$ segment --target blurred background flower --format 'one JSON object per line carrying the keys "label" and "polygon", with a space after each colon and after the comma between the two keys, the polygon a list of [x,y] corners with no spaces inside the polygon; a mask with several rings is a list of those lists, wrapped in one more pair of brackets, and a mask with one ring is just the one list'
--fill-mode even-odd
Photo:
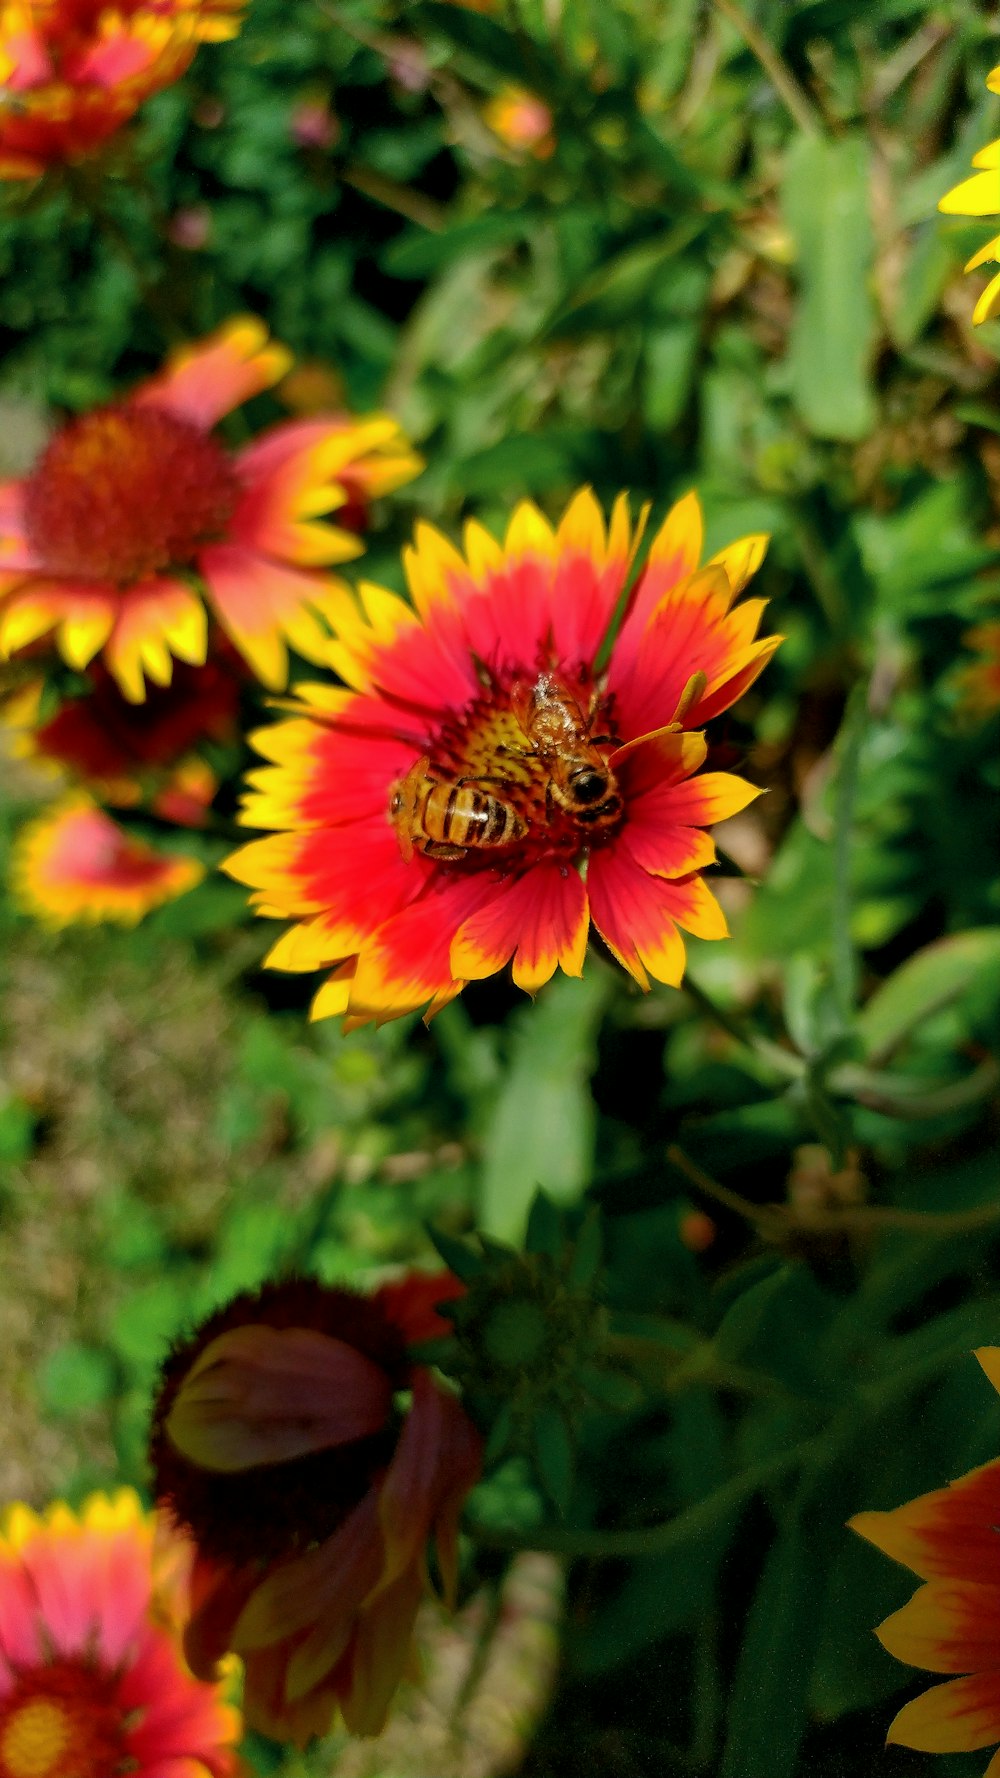
{"label": "blurred background flower", "polygon": [[0,1538],[0,1766],[6,1778],[103,1778],[126,1770],[137,1778],[163,1778],[169,1773],[235,1778],[240,1717],[225,1700],[226,1685],[197,1682],[186,1665],[179,1643],[192,1550],[142,1510],[137,1494],[124,1488],[112,1496],[92,1494],[77,1514],[60,1502],[39,1516],[21,1504],[7,1509]]}
{"label": "blurred background flower", "polygon": [[35,178],[51,166],[85,159],[121,128],[150,96],[175,81],[186,71],[200,43],[221,41],[237,33],[246,0],[124,0],[114,9],[97,0],[5,0],[0,9],[0,180]]}

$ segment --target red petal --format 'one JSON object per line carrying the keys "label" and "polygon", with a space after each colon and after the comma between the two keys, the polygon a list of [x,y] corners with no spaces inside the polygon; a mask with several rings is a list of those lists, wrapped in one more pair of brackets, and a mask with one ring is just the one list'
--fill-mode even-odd
{"label": "red petal", "polygon": [[1000,1740],[1000,1674],[992,1672],[951,1680],[926,1692],[906,1705],[897,1715],[890,1727],[887,1739],[890,1745],[900,1745],[927,1752],[956,1752],[977,1750]]}
{"label": "red petal", "polygon": [[592,855],[587,876],[591,918],[611,950],[644,988],[648,987],[648,975],[675,987],[681,983],[685,965],[685,947],[677,927],[677,886],[640,868],[626,848],[616,843]]}
{"label": "red petal", "polygon": [[932,1581],[920,1587],[908,1603],[881,1624],[876,1633],[887,1651],[901,1661],[936,1672],[966,1674],[1000,1669],[1000,1586],[968,1581]]}
{"label": "red petal", "polygon": [[996,1572],[1000,1551],[1000,1460],[995,1460],[966,1474],[948,1487],[930,1492],[891,1511],[858,1513],[850,1522],[851,1528],[924,1579],[939,1577],[980,1582],[983,1575]]}
{"label": "red petal", "polygon": [[451,945],[461,924],[497,893],[498,876],[489,871],[460,876],[436,866],[419,899],[381,926],[362,947],[348,1007],[348,1016],[361,1021],[389,1019],[424,1007],[456,985],[450,965]]}
{"label": "red petal", "polygon": [[454,978],[481,979],[499,971],[513,955],[515,984],[532,994],[547,981],[559,965],[568,975],[581,975],[588,933],[587,893],[577,870],[552,862],[542,862],[520,876],[501,882],[488,902],[461,925],[451,947],[451,970]]}

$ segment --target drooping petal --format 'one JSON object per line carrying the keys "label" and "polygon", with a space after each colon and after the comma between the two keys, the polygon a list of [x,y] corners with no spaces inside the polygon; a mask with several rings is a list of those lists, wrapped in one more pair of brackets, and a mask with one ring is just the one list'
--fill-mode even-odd
{"label": "drooping petal", "polygon": [[514,984],[533,995],[560,966],[567,975],[582,975],[588,928],[588,907],[585,887],[577,871],[555,861],[540,864],[519,878],[506,878],[488,902],[461,924],[451,946],[450,967],[453,978],[482,979],[497,972],[513,957]]}
{"label": "drooping petal", "polygon": [[212,1471],[232,1472],[289,1459],[366,1436],[385,1425],[391,1402],[391,1384],[384,1370],[345,1343],[305,1328],[275,1329],[262,1325],[230,1329],[208,1345],[185,1378],[167,1418],[167,1432],[176,1448],[193,1463]]}

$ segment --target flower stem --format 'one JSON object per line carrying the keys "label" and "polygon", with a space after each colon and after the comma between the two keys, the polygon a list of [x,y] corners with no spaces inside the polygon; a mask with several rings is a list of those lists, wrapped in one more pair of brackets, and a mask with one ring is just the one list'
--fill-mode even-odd
{"label": "flower stem", "polygon": [[743,1505],[747,1498],[805,1464],[823,1445],[826,1436],[818,1434],[746,1469],[697,1503],[666,1520],[644,1528],[607,1530],[546,1525],[533,1529],[509,1531],[464,1523],[469,1535],[486,1547],[507,1550],[534,1549],[569,1557],[624,1558],[662,1555],[706,1536],[723,1519]]}
{"label": "flower stem", "polygon": [[860,756],[867,723],[867,693],[864,687],[856,686],[849,699],[843,725],[840,765],[835,788],[833,850],[833,890],[831,952],[831,977],[839,1012],[846,1030],[853,1019],[857,984],[856,960],[851,933],[852,898],[851,885],[851,863]]}
{"label": "flower stem", "polygon": [[803,89],[777,51],[735,0],[714,0],[715,6],[737,29],[768,76],[795,121],[805,133],[815,136],[823,133],[821,120]]}

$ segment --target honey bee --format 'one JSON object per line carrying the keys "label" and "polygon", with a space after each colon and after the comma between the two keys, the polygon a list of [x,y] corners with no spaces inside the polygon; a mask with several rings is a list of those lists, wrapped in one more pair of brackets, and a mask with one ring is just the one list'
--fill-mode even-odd
{"label": "honey bee", "polygon": [[389,813],[396,829],[402,855],[408,862],[415,849],[430,858],[443,861],[459,859],[469,850],[492,849],[510,845],[526,834],[528,824],[509,803],[486,787],[495,780],[440,776],[425,755],[392,788]]}
{"label": "honey bee", "polygon": [[513,706],[522,730],[548,774],[546,799],[592,829],[609,825],[621,814],[622,800],[614,772],[590,732],[592,718],[585,717],[578,703],[556,683],[552,676],[543,672],[531,685],[523,683],[514,687]]}

